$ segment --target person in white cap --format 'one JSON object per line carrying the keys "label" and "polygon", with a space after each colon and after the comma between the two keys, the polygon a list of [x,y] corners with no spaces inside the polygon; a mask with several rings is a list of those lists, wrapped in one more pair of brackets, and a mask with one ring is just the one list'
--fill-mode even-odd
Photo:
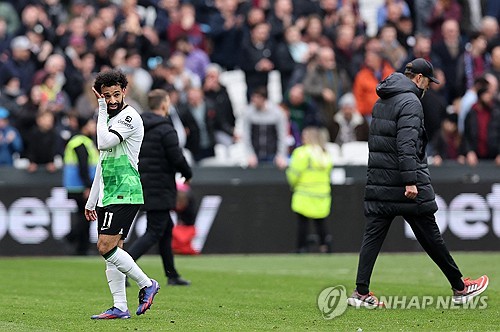
{"label": "person in white cap", "polygon": [[18,77],[20,81],[20,86],[22,90],[27,91],[31,90],[33,76],[36,70],[36,61],[32,58],[31,47],[32,45],[28,37],[23,35],[22,36],[18,36],[12,39],[10,46],[11,53],[9,59],[0,66],[0,86],[2,86],[13,77]]}

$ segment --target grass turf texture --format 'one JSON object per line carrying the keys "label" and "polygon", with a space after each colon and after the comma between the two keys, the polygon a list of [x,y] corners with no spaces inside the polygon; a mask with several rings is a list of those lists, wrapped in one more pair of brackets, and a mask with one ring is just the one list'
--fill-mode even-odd
{"label": "grass turf texture", "polygon": [[[139,264],[152,277],[157,278],[162,287],[151,308],[145,315],[135,316],[138,289],[135,284],[127,289],[129,309],[133,318],[126,320],[92,321],[89,317],[110,307],[112,303],[104,272],[104,263],[100,257],[72,258],[0,258],[0,331],[198,331],[272,330],[295,331],[424,331],[500,331],[500,253],[454,253],[454,257],[463,273],[474,278],[486,273],[490,278],[490,286],[484,294],[488,296],[487,309],[436,309],[434,305],[425,309],[380,309],[374,310],[349,308],[342,316],[329,320],[323,319],[316,303],[318,294],[326,287],[344,284],[349,296],[353,288],[357,263],[357,254],[307,255],[220,255],[176,258],[176,264],[182,275],[194,283],[189,287],[168,287],[163,276],[160,259],[156,256],[147,256],[140,259]],[[422,296],[451,296],[450,287],[442,274],[425,254],[384,254],[379,257],[372,280],[372,289],[377,295]]]}

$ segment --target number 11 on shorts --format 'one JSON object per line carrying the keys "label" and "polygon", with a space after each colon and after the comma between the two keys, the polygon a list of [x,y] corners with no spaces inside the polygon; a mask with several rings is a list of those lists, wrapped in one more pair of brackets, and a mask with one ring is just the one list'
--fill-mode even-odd
{"label": "number 11 on shorts", "polygon": [[113,212],[108,212],[108,210],[105,214],[103,224],[101,228],[101,232],[103,230],[109,229],[111,226],[111,224],[113,216]]}

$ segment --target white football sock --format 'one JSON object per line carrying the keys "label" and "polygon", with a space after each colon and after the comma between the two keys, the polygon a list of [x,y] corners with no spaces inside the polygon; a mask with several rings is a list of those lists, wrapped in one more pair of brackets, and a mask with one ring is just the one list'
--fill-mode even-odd
{"label": "white football sock", "polygon": [[145,274],[128,253],[119,247],[117,247],[116,251],[112,255],[105,260],[115,265],[118,270],[123,273],[131,279],[135,281],[141,289],[144,287],[151,287],[152,283],[149,277]]}
{"label": "white football sock", "polygon": [[125,274],[119,271],[113,263],[106,261],[106,274],[108,282],[108,285],[112,294],[114,302],[114,306],[122,311],[128,310],[127,304],[125,282]]}

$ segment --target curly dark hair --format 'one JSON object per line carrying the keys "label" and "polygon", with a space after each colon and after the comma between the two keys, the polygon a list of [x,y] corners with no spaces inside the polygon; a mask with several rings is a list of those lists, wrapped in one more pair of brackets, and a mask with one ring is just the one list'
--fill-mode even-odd
{"label": "curly dark hair", "polygon": [[99,93],[103,92],[101,90],[102,87],[108,87],[118,85],[123,89],[127,88],[128,82],[126,76],[123,72],[119,70],[113,69],[101,72],[97,75],[94,84],[94,89]]}

